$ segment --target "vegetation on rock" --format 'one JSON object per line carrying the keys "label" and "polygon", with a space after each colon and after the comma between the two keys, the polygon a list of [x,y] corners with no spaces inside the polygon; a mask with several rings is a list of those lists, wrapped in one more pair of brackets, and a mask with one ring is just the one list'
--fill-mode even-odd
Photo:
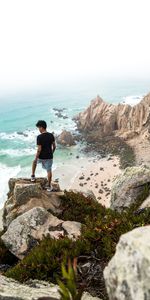
{"label": "vegetation on rock", "polygon": [[121,235],[137,227],[150,224],[150,209],[146,209],[140,213],[137,210],[138,204],[144,197],[138,200],[135,206],[121,213],[116,212],[106,208],[89,197],[86,197],[80,193],[69,192],[65,192],[64,196],[61,196],[63,212],[58,216],[65,220],[79,221],[83,224],[82,229],[82,233],[78,240],[76,241],[71,240],[66,237],[62,237],[58,240],[53,239],[48,236],[41,241],[38,246],[32,249],[30,253],[25,258],[12,268],[7,271],[6,275],[22,282],[32,278],[57,282],[58,276],[60,280],[62,280],[61,269],[61,263],[64,261],[68,262],[68,258],[72,259],[77,258],[78,262],[77,266],[78,274],[78,287],[85,285],[84,286],[84,290],[93,291],[93,296],[99,296],[103,299],[106,299],[106,294],[104,280],[102,276],[97,282],[93,276],[94,271],[87,271],[85,277],[82,272],[82,268],[78,268],[83,259],[85,263],[92,261],[92,266],[101,267],[101,273],[108,262],[115,252],[116,245]]}
{"label": "vegetation on rock", "polygon": [[60,289],[60,291],[59,292],[61,296],[61,300],[81,300],[83,292],[82,289],[77,290],[77,282],[76,275],[77,271],[76,266],[76,260],[75,258],[73,263],[72,265],[70,259],[68,262],[68,270],[66,267],[64,263],[62,263],[62,275],[65,282],[61,281],[58,278],[58,282]]}

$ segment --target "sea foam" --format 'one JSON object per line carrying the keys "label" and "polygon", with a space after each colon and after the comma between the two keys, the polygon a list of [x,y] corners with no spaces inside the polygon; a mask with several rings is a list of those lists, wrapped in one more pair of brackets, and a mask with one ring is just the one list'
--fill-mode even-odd
{"label": "sea foam", "polygon": [[0,134],[0,139],[5,140],[19,140],[31,142],[34,141],[38,133],[35,131],[25,130],[24,132],[20,132],[20,133],[15,131],[15,132],[10,133],[2,132]]}
{"label": "sea foam", "polygon": [[12,157],[16,157],[29,156],[34,155],[36,153],[36,149],[30,148],[26,148],[28,149],[4,149],[0,150],[0,155],[7,155]]}
{"label": "sea foam", "polygon": [[3,164],[0,164],[0,175],[1,181],[0,198],[0,208],[2,208],[5,201],[7,197],[7,193],[9,190],[8,186],[8,182],[11,177],[17,177],[21,169],[20,165],[19,165],[15,167],[9,167]]}
{"label": "sea foam", "polygon": [[142,100],[144,96],[142,95],[133,95],[135,96],[131,95],[129,96],[123,97],[123,99],[122,103],[128,104],[132,106],[136,105],[137,104]]}

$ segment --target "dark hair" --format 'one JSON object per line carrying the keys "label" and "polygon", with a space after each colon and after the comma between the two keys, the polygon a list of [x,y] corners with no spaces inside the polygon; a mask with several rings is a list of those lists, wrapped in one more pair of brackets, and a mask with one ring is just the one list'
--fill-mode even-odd
{"label": "dark hair", "polygon": [[44,120],[40,120],[36,123],[36,127],[41,127],[45,129],[47,128],[47,124]]}

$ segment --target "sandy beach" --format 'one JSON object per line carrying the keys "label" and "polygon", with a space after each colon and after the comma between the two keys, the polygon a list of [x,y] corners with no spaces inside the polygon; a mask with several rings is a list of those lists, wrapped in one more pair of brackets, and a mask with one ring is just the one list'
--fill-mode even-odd
{"label": "sandy beach", "polygon": [[115,157],[106,158],[98,159],[100,160],[94,159],[89,160],[87,165],[77,174],[69,188],[75,190],[83,192],[88,192],[86,191],[90,190],[93,192],[96,197],[98,202],[99,202],[107,207],[109,207],[110,203],[110,194],[113,181],[117,175],[121,174],[121,170],[119,167],[119,158],[115,156]]}

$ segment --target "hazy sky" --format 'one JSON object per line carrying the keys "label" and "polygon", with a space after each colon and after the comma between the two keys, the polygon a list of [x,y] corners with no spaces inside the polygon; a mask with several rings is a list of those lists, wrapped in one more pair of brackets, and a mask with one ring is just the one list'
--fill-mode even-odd
{"label": "hazy sky", "polygon": [[150,39],[149,28],[150,0],[0,0],[0,90],[7,89],[14,87],[29,87],[56,82],[66,82],[78,80],[88,77],[92,78],[98,76],[104,77],[111,76],[146,76],[150,75]]}

